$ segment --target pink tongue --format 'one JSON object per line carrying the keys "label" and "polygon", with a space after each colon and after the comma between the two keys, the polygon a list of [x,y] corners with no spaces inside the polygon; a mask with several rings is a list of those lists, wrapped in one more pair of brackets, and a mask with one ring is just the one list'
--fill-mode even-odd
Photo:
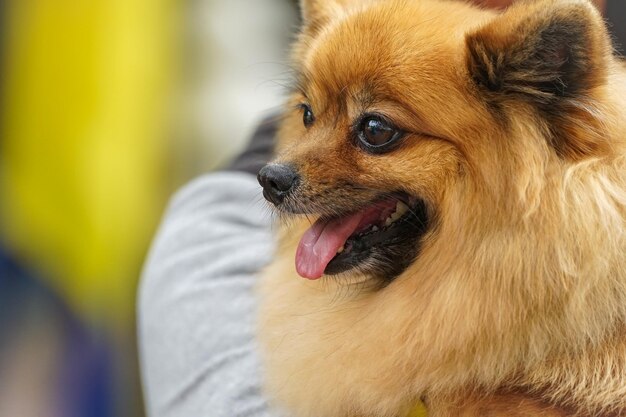
{"label": "pink tongue", "polygon": [[362,211],[346,216],[328,221],[317,220],[305,233],[301,239],[296,252],[296,269],[299,275],[308,279],[317,279],[321,277],[328,264],[333,258],[341,246],[345,244],[346,240],[356,232],[364,230],[371,225],[390,215],[395,210],[396,200],[393,199],[376,203]]}
{"label": "pink tongue", "polygon": [[353,234],[361,222],[364,212],[358,212],[350,216],[328,221],[317,220],[305,233],[301,239],[296,252],[296,269],[299,275],[308,279],[317,279],[321,277],[327,265],[336,254],[340,247],[345,243],[349,236]]}

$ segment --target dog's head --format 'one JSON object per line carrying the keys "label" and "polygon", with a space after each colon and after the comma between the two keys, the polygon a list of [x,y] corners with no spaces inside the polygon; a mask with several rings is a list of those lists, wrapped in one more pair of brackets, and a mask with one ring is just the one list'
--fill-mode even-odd
{"label": "dog's head", "polygon": [[517,216],[514,202],[533,192],[536,179],[547,167],[610,154],[594,99],[602,93],[611,64],[610,42],[599,13],[586,0],[549,0],[523,1],[501,14],[452,1],[420,0],[302,0],[304,26],[294,50],[298,78],[283,122],[279,156],[258,174],[266,196],[281,212],[306,215],[316,220],[301,239],[295,258],[299,274],[310,279],[355,270],[388,282],[399,275],[438,238],[442,224],[477,215],[485,222],[505,222],[506,215]]}

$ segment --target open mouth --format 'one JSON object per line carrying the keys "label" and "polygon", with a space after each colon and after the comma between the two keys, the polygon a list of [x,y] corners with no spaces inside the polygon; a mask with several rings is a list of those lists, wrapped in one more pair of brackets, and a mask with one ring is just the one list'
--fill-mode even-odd
{"label": "open mouth", "polygon": [[418,254],[421,237],[426,233],[428,226],[428,217],[425,203],[421,199],[397,192],[393,197],[380,198],[355,212],[331,218],[323,217],[317,220],[304,234],[299,244],[296,254],[296,267],[298,274],[307,279],[317,279],[324,275],[332,275],[358,268],[363,272],[372,273],[389,281],[406,269]]}

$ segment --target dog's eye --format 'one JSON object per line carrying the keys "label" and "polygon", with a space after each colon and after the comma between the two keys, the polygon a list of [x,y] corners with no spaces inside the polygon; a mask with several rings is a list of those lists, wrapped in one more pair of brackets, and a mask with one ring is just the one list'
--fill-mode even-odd
{"label": "dog's eye", "polygon": [[356,132],[359,140],[366,149],[373,152],[382,152],[388,150],[388,146],[397,140],[401,136],[401,132],[382,116],[376,115],[364,117],[359,124]]}
{"label": "dog's eye", "polygon": [[298,106],[302,109],[303,113],[303,123],[305,127],[310,127],[308,126],[312,125],[315,120],[315,119],[314,115],[310,106],[306,104],[301,104]]}

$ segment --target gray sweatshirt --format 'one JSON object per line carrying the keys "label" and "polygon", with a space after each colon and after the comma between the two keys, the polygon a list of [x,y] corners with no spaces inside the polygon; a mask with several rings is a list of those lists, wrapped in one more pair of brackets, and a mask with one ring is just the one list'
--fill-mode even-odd
{"label": "gray sweatshirt", "polygon": [[270,409],[260,390],[261,373],[254,334],[256,302],[253,289],[259,271],[269,260],[273,249],[270,227],[270,217],[255,177],[245,172],[223,172],[204,176],[188,185],[173,198],[150,252],[142,277],[138,304],[140,353],[147,412],[151,417],[276,417],[278,413]]}

